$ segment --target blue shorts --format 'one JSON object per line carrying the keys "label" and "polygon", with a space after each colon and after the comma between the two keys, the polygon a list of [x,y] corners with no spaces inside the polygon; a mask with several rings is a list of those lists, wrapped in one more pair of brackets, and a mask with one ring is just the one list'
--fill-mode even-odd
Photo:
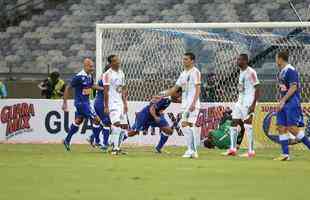
{"label": "blue shorts", "polygon": [[110,120],[109,115],[104,113],[104,105],[101,103],[96,103],[95,102],[94,107],[96,113],[99,117],[101,121],[104,125],[109,125],[107,126],[111,125],[111,121]]}
{"label": "blue shorts", "polygon": [[300,106],[296,107],[288,106],[290,105],[285,105],[282,110],[280,110],[277,114],[277,125],[284,126],[284,127],[293,126],[304,127],[304,122],[303,118],[302,109]]}
{"label": "blue shorts", "polygon": [[133,126],[132,125],[132,129],[136,131],[140,131],[147,130],[150,126],[153,127],[158,127],[160,128],[165,127],[169,127],[169,125],[167,121],[164,116],[165,115],[160,116],[160,121],[158,122],[156,122],[150,114],[150,113],[142,111],[136,114],[135,122]]}
{"label": "blue shorts", "polygon": [[89,103],[77,103],[79,104],[75,104],[76,109],[75,116],[77,118],[82,118],[91,119],[91,120],[95,119],[97,115],[96,114],[95,112]]}

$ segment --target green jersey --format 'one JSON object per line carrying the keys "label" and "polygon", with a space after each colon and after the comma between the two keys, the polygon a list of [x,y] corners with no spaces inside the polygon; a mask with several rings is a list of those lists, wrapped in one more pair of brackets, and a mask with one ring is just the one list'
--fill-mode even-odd
{"label": "green jersey", "polygon": [[219,128],[210,132],[210,136],[212,137],[212,141],[214,145],[220,149],[228,149],[230,146],[230,135],[229,135],[231,124],[231,120],[226,120],[225,122],[219,125]]}

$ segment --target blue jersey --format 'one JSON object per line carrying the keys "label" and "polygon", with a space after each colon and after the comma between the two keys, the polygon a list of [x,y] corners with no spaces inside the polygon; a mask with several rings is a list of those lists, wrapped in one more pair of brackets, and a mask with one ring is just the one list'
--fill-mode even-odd
{"label": "blue jersey", "polygon": [[171,99],[169,98],[162,98],[160,99],[155,99],[151,100],[150,104],[143,109],[144,112],[148,112],[149,114],[150,107],[153,106],[154,106],[156,113],[159,117],[160,114],[162,110],[163,111],[167,108],[168,108],[171,103]]}
{"label": "blue jersey", "polygon": [[72,79],[70,84],[73,89],[74,87],[75,92],[74,97],[75,102],[74,100],[75,105],[86,103],[90,104],[89,103],[89,96],[92,92],[92,88],[94,83],[92,76],[87,74],[83,69],[82,71],[75,75]]}
{"label": "blue jersey", "polygon": [[[137,131],[147,130],[150,127],[148,126],[157,127],[168,127],[169,125],[167,121],[164,116],[164,115],[161,114],[161,111],[165,110],[171,103],[171,102],[170,98],[162,98],[158,100],[152,100],[149,105],[145,106],[136,116],[135,122],[132,128]],[[157,116],[161,119],[158,121],[156,121],[150,113],[150,107],[153,106],[154,106]]]}
{"label": "blue jersey", "polygon": [[[98,90],[96,94],[96,96],[94,104],[95,111],[97,115],[98,115],[104,125],[109,125],[111,124],[110,119],[108,114],[104,113],[104,91],[100,90]],[[99,80],[98,83],[99,86],[103,87],[103,81],[101,80]]]}
{"label": "blue jersey", "polygon": [[295,84],[297,85],[297,89],[293,95],[287,100],[284,106],[277,114],[277,125],[286,126],[284,127],[293,126],[303,127],[304,123],[301,105],[301,87],[299,75],[296,69],[291,66],[292,65],[288,65],[282,69],[278,75],[278,77],[280,92],[281,97],[285,96],[292,85]]}
{"label": "blue jersey", "polygon": [[[104,106],[104,91],[100,90],[97,90],[95,101],[95,104],[103,104]],[[97,84],[102,87],[104,86],[103,84],[103,80],[99,80]]]}
{"label": "blue jersey", "polygon": [[278,75],[279,86],[280,92],[281,97],[284,97],[287,93],[292,84],[296,84],[297,85],[297,89],[293,95],[287,100],[286,104],[292,107],[297,107],[300,105],[301,101],[301,94],[300,96],[301,90],[301,86],[300,81],[299,74],[295,68],[290,65],[288,65],[282,69]]}

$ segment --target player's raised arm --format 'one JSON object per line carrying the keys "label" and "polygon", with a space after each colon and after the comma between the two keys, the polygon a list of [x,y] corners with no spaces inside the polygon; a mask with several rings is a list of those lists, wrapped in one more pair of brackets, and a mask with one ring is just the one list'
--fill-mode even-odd
{"label": "player's raised arm", "polygon": [[176,85],[166,90],[160,92],[159,95],[163,97],[171,96],[175,96],[173,95],[177,93],[177,92],[180,88],[180,86],[178,85]]}

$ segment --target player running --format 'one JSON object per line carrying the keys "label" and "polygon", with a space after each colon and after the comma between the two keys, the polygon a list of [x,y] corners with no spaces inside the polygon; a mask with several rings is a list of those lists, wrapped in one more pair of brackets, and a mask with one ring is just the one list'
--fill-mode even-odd
{"label": "player running", "polygon": [[[92,134],[89,139],[89,143],[94,147],[99,147],[103,150],[105,151],[107,150],[109,145],[108,143],[110,132],[110,126],[111,124],[110,119],[108,114],[104,113],[104,93],[102,90],[98,90],[96,94],[96,96],[94,104],[94,108],[96,113],[99,117],[102,125],[101,128],[103,136],[103,141],[101,146],[100,141],[100,133],[96,134],[98,135]],[[115,57],[115,55],[111,55],[107,57],[108,63],[109,64],[105,67],[104,72],[105,72],[114,64],[112,61],[113,57]],[[102,78],[98,82],[98,86],[104,87]]]}
{"label": "player running", "polygon": [[289,53],[286,51],[282,51],[277,54],[276,59],[276,63],[280,71],[278,75],[280,94],[279,109],[277,115],[277,127],[280,135],[279,138],[282,150],[282,155],[274,160],[286,161],[290,159],[289,154],[289,138],[288,131],[292,134],[310,149],[310,142],[308,138],[305,134],[300,128],[304,126],[303,116],[302,112],[301,103],[301,86],[299,74],[298,72],[292,65],[288,64],[289,57]]}
{"label": "player running", "polygon": [[252,121],[257,100],[259,99],[259,85],[260,83],[257,77],[256,71],[248,65],[249,60],[247,54],[240,54],[238,58],[237,63],[241,71],[240,71],[238,87],[239,91],[239,95],[237,103],[234,105],[232,115],[232,124],[230,128],[230,149],[223,154],[230,156],[235,156],[237,152],[237,144],[238,132],[244,124],[245,131],[247,135],[248,141],[248,152],[240,156],[243,157],[248,157],[250,158],[255,156],[254,145],[254,139],[253,132]]}
{"label": "player running", "polygon": [[199,95],[200,97],[201,76],[200,72],[194,65],[195,59],[195,55],[191,52],[183,54],[183,62],[184,70],[181,74],[176,82],[175,86],[165,91],[161,92],[161,95],[166,96],[170,96],[174,93],[180,88],[182,88],[182,99],[181,110],[182,114],[181,123],[181,127],[182,131],[186,137],[187,147],[186,151],[182,157],[187,158],[198,158],[197,145],[197,136],[195,124],[199,113],[200,105]]}
{"label": "player running", "polygon": [[100,130],[100,119],[95,113],[90,105],[89,96],[91,93],[93,88],[98,90],[102,90],[105,88],[95,85],[94,84],[92,74],[94,70],[94,64],[92,60],[87,57],[84,61],[84,69],[74,76],[70,84],[66,88],[64,94],[62,109],[66,112],[68,112],[68,108],[67,101],[69,94],[69,90],[73,87],[75,91],[74,96],[74,105],[76,109],[74,122],[71,124],[69,132],[67,136],[64,140],[63,143],[67,151],[70,151],[70,145],[72,136],[79,130],[79,127],[82,123],[84,119],[90,119],[93,125],[92,129],[94,134],[99,134]]}
{"label": "player running", "polygon": [[120,147],[124,137],[127,133],[127,130],[121,127],[122,124],[126,123],[125,116],[128,110],[127,99],[127,91],[125,85],[125,76],[123,72],[120,68],[120,59],[115,54],[111,59],[111,68],[106,71],[102,76],[104,88],[104,112],[109,115],[111,123],[111,132],[110,139],[113,145],[112,152],[113,156],[119,154],[121,151]]}
{"label": "player running", "polygon": [[169,126],[169,125],[164,115],[164,111],[168,108],[172,101],[173,102],[179,102],[178,98],[179,98],[181,91],[182,90],[178,90],[174,95],[173,93],[171,97],[155,97],[151,100],[150,104],[146,106],[139,112],[136,115],[135,121],[131,131],[128,132],[128,136],[131,137],[139,134],[140,131],[148,130],[150,126],[154,128],[159,126],[160,130],[160,139],[158,144],[155,148],[156,153],[162,153],[162,149],[166,143],[168,139],[173,133],[173,128]]}

